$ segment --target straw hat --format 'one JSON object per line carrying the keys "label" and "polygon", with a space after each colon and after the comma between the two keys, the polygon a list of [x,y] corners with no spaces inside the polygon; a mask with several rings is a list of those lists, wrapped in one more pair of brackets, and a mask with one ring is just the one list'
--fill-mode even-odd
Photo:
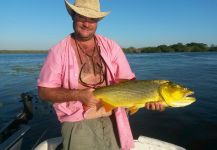
{"label": "straw hat", "polygon": [[101,19],[107,15],[110,13],[108,12],[101,12],[100,9],[100,4],[99,0],[75,0],[74,5],[70,4],[69,1],[70,0],[65,0],[66,7],[69,14],[72,16],[73,16],[75,12],[76,13],[89,18],[94,18]]}

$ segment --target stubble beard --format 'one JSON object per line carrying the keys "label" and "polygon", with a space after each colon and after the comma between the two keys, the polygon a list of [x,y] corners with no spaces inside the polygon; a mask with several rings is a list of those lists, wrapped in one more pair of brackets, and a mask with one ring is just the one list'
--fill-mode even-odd
{"label": "stubble beard", "polygon": [[90,40],[94,37],[97,27],[96,28],[94,31],[87,36],[84,36],[77,31],[75,25],[76,27],[75,22],[73,22],[73,26],[75,38],[78,40],[82,41],[86,41]]}

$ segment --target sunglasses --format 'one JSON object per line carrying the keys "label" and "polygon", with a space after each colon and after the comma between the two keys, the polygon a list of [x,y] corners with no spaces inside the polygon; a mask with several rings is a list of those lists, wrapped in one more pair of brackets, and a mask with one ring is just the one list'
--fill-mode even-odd
{"label": "sunglasses", "polygon": [[[100,48],[101,47],[97,46],[97,41],[95,37],[94,36],[95,46],[92,55],[87,54],[80,46],[77,41],[76,39],[75,41],[78,53],[79,58],[82,66],[81,67],[79,75],[79,80],[82,85],[86,87],[95,88],[98,86],[99,86],[106,81],[106,64],[103,59],[101,55],[100,54]],[[84,63],[81,57],[81,55],[80,53],[81,52],[86,56],[87,56],[89,60],[85,62]],[[87,76],[91,75],[90,74],[94,76],[93,78],[89,79]],[[94,58],[94,56],[97,52],[98,58]],[[80,52],[78,51],[80,50]]]}

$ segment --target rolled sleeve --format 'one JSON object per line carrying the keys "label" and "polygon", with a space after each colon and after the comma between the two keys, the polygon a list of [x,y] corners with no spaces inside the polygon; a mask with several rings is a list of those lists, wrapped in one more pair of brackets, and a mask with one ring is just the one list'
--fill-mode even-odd
{"label": "rolled sleeve", "polygon": [[62,73],[61,57],[56,50],[55,52],[54,49],[51,49],[49,52],[47,57],[44,63],[38,78],[37,83],[38,86],[45,87],[53,88],[57,87],[61,87],[61,71]]}
{"label": "rolled sleeve", "polygon": [[125,54],[124,53],[121,48],[117,45],[115,45],[116,53],[114,58],[113,59],[112,63],[115,69],[115,78],[118,79],[135,79],[135,75],[132,71]]}

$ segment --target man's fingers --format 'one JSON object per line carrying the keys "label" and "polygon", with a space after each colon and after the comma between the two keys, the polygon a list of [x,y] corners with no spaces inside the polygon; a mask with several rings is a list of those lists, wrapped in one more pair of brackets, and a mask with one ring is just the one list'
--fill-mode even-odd
{"label": "man's fingers", "polygon": [[151,105],[151,110],[156,110],[156,105],[153,103],[149,104]]}
{"label": "man's fingers", "polygon": [[161,112],[165,110],[165,107],[162,105],[160,105],[160,110]]}
{"label": "man's fingers", "polygon": [[97,112],[101,107],[102,109],[102,105],[103,106],[101,102],[99,101],[96,105]]}
{"label": "man's fingers", "polygon": [[155,110],[155,105],[152,103],[147,103],[146,105],[146,109],[151,110]]}
{"label": "man's fingers", "polygon": [[145,106],[146,109],[150,110],[151,108],[151,103],[146,103]]}
{"label": "man's fingers", "polygon": [[165,109],[165,107],[159,102],[149,102],[151,103],[146,103],[145,106],[145,108],[149,110],[153,110],[164,111]]}
{"label": "man's fingers", "polygon": [[160,110],[160,105],[161,104],[157,103],[155,105],[156,110]]}
{"label": "man's fingers", "polygon": [[92,92],[96,89],[92,88],[87,89],[91,92]]}
{"label": "man's fingers", "polygon": [[99,102],[101,101],[96,99],[91,99],[87,101],[86,101],[85,105],[89,106],[90,107],[95,107],[99,108],[103,105]]}

